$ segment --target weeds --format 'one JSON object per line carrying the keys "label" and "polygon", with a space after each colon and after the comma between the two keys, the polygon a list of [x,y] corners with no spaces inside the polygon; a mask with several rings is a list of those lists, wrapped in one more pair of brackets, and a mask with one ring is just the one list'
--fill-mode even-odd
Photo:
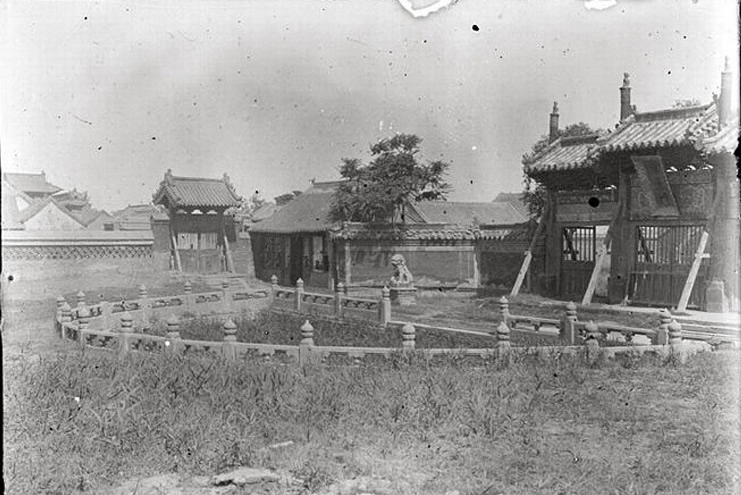
{"label": "weeds", "polygon": [[[739,371],[737,354],[696,355],[683,364],[648,356],[630,356],[628,362],[601,362],[590,367],[583,357],[554,352],[513,356],[508,369],[492,365],[474,367],[450,355],[433,366],[423,360],[399,360],[396,366],[366,366],[362,368],[266,366],[250,359],[234,363],[201,357],[131,355],[121,358],[82,352],[8,364],[4,383],[5,477],[8,493],[97,492],[128,477],[176,471],[207,475],[238,465],[264,465],[292,470],[309,492],[322,489],[346,473],[387,473],[412,479],[420,473],[439,473],[414,481],[422,493],[439,493],[468,486],[466,493],[479,493],[492,486],[505,493],[710,493],[733,493],[739,479],[738,388],[726,388],[724,378]],[[264,446],[293,439],[298,453],[268,453]],[[401,476],[394,466],[401,462],[407,466]]]}

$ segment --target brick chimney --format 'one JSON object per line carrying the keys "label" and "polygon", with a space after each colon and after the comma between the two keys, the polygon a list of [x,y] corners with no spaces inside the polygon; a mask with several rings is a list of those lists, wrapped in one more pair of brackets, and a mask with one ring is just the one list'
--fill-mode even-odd
{"label": "brick chimney", "polygon": [[623,84],[620,90],[620,120],[621,122],[629,117],[634,111],[634,107],[631,106],[631,93],[630,82],[628,73],[624,73]]}
{"label": "brick chimney", "polygon": [[550,115],[549,138],[549,144],[556,140],[559,136],[559,111],[557,102],[554,102],[553,107],[552,113]]}
{"label": "brick chimney", "polygon": [[731,96],[732,74],[729,67],[729,60],[726,56],[724,69],[721,75],[721,83],[720,94],[717,102],[718,122],[719,128],[721,127],[729,121],[731,117]]}

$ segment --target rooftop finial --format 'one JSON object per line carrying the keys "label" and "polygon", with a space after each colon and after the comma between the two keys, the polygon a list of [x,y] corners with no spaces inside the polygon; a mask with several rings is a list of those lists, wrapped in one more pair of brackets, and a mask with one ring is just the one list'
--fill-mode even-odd
{"label": "rooftop finial", "polygon": [[558,114],[559,110],[558,105],[558,103],[554,101],[553,106],[552,114]]}
{"label": "rooftop finial", "polygon": [[623,75],[623,87],[628,88],[626,87],[630,87],[630,74],[626,72]]}
{"label": "rooftop finial", "polygon": [[730,72],[730,66],[729,57],[727,56],[725,56],[724,63],[724,72]]}

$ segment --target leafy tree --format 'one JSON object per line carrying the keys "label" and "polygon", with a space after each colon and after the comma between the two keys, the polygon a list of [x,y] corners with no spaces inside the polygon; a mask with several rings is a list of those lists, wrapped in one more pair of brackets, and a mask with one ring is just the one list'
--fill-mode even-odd
{"label": "leafy tree", "polygon": [[332,219],[338,221],[369,222],[386,222],[395,223],[399,220],[405,221],[405,206],[411,201],[445,199],[451,188],[443,179],[451,164],[441,161],[433,161],[424,165],[418,159],[422,139],[413,134],[398,134],[393,137],[381,140],[370,147],[373,159],[365,166],[356,158],[344,158],[340,170],[341,177],[345,179],[336,191],[330,213]]}
{"label": "leafy tree", "polygon": [[275,201],[278,206],[282,206],[288,203],[300,195],[303,192],[297,190],[288,193],[282,194],[274,198]]}
{"label": "leafy tree", "polygon": [[266,204],[266,200],[261,197],[257,191],[248,199],[244,199],[239,207],[239,211],[246,214],[249,218],[252,216],[254,212]]}
{"label": "leafy tree", "polygon": [[[531,217],[536,218],[542,215],[546,199],[546,190],[544,186],[536,181],[532,178],[526,175],[524,179],[524,184],[523,199],[527,206]],[[594,129],[584,122],[580,122],[566,126],[564,129],[559,129],[556,137],[570,137],[583,136],[597,133],[603,131]],[[522,156],[523,163],[527,163],[533,161],[541,152],[547,148],[550,143],[550,135],[542,135],[532,146],[530,151]]]}

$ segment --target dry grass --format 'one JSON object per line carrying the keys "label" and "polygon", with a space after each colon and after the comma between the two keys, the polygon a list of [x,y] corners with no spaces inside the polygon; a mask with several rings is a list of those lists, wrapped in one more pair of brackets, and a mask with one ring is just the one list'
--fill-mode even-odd
{"label": "dry grass", "polygon": [[[137,355],[120,361],[105,354],[75,352],[33,361],[19,359],[5,364],[4,471],[7,493],[67,493],[78,490],[94,493],[133,476],[167,472],[209,474],[237,465],[256,465],[285,469],[306,480],[307,490],[319,490],[332,481],[362,475],[390,478],[399,493],[440,493],[457,488],[462,494],[597,493],[738,493],[741,466],[738,414],[738,381],[727,379],[740,373],[738,353],[697,355],[684,365],[651,356],[589,366],[581,359],[554,354],[548,358],[524,357],[504,368],[494,361],[475,368],[452,358],[432,366],[421,361],[359,368],[309,368],[268,366],[248,361],[232,364],[221,360]],[[262,449],[267,445],[292,439],[296,444],[283,451]]]}

